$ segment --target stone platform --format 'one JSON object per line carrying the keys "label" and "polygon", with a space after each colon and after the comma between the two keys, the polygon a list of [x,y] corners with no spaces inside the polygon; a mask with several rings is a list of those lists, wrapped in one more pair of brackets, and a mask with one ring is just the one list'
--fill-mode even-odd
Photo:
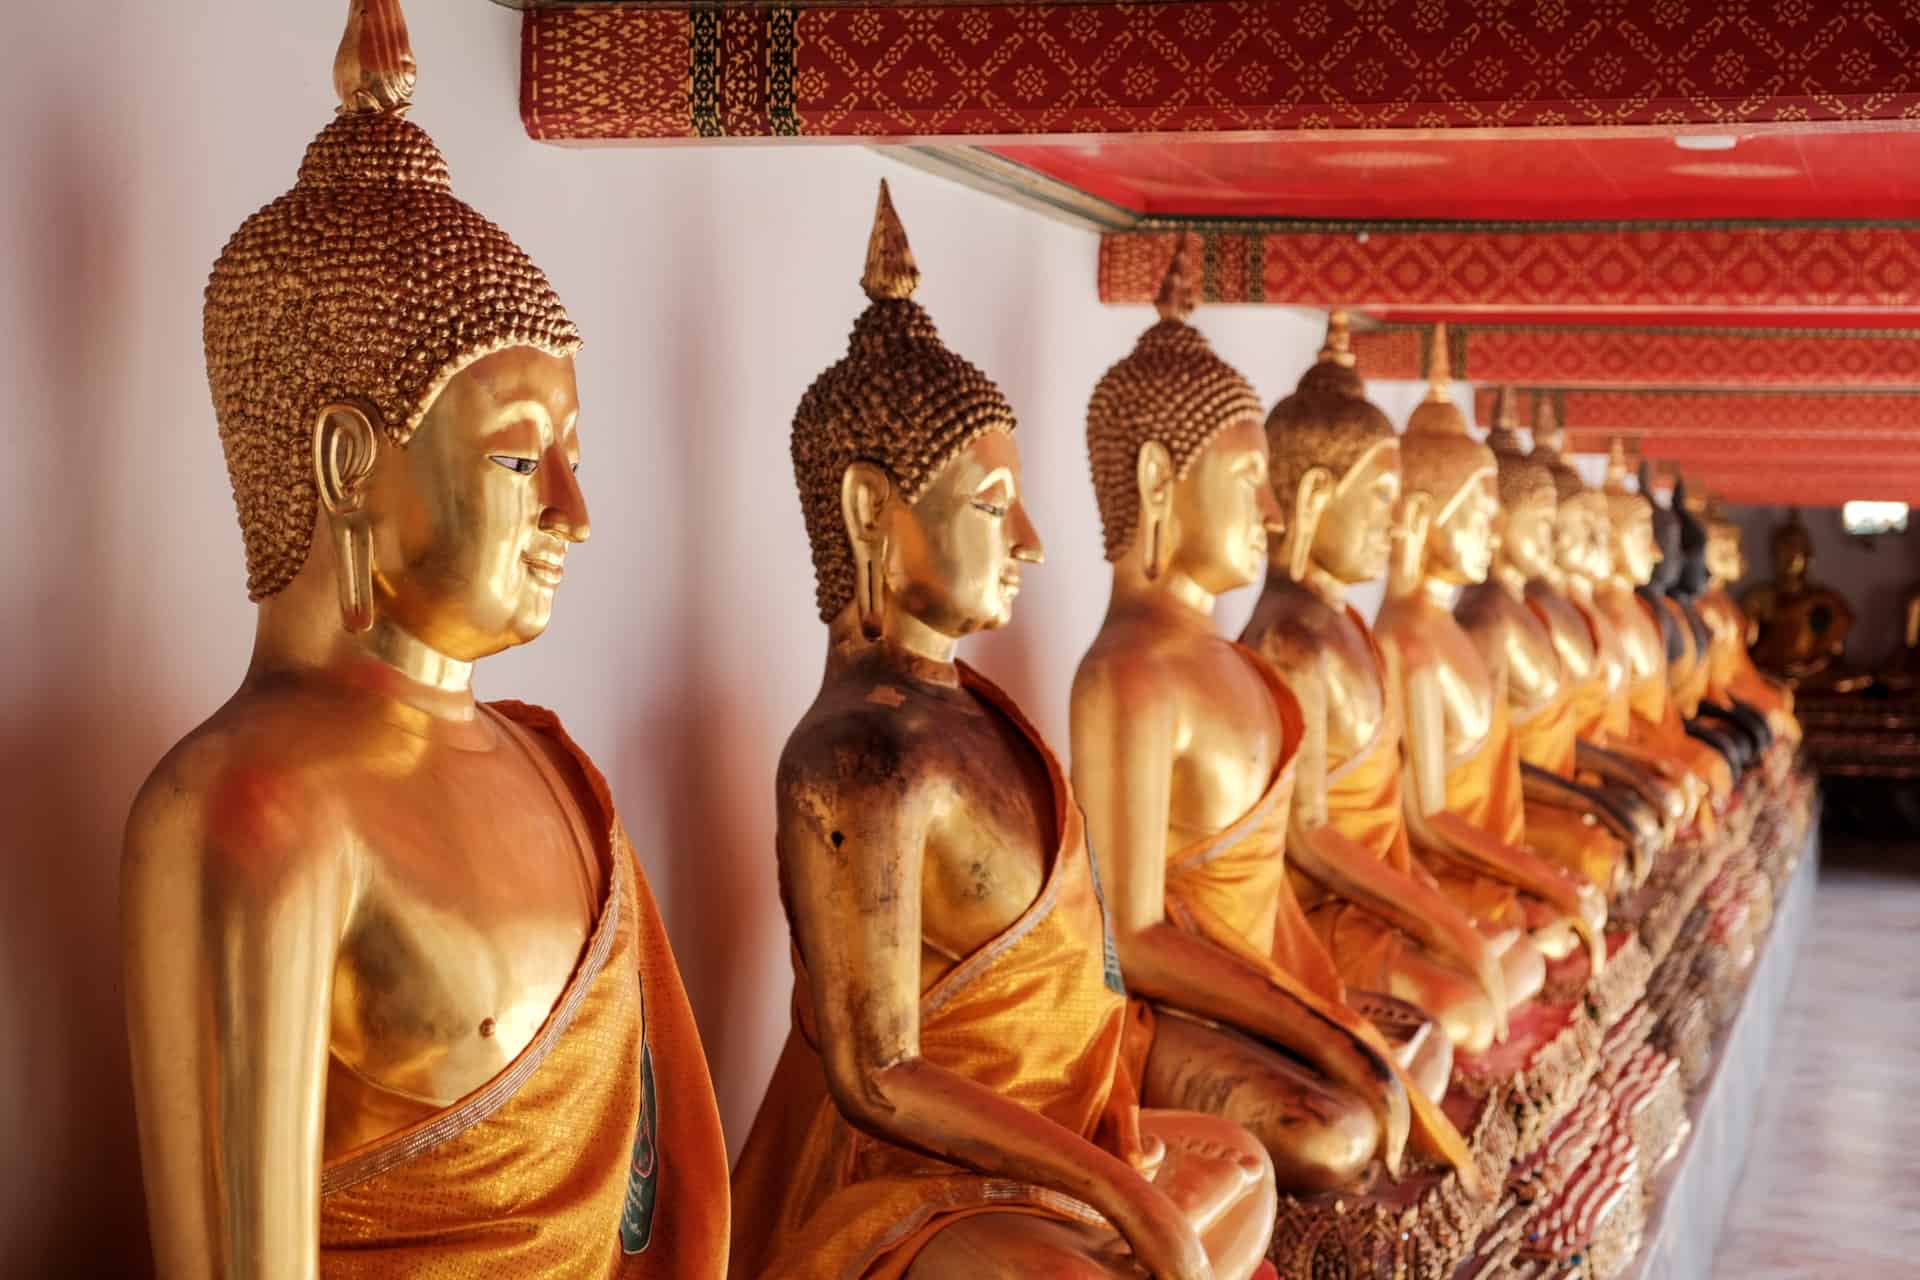
{"label": "stone platform", "polygon": [[1621,1274],[1624,1280],[1696,1280],[1711,1275],[1719,1231],[1744,1165],[1758,1100],[1769,1071],[1777,1060],[1773,1043],[1799,952],[1810,926],[1819,859],[1818,821],[1811,823],[1798,864],[1775,904],[1773,924],[1748,981],[1740,1010],[1715,1044],[1703,1086],[1696,1090],[1689,1110],[1693,1129],[1678,1155],[1655,1179],[1642,1250]]}

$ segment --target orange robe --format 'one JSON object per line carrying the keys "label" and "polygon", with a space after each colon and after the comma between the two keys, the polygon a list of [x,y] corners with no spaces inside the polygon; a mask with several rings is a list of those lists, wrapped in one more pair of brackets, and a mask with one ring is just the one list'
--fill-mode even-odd
{"label": "orange robe", "polygon": [[[1613,834],[1577,810],[1537,800],[1524,801],[1525,843],[1549,861],[1581,877],[1605,894],[1613,891],[1626,850]],[[1513,725],[1520,761],[1570,781],[1577,773],[1577,732],[1582,716],[1591,717],[1605,695],[1603,679],[1593,679],[1582,683],[1598,686],[1599,698],[1581,698],[1575,681],[1564,680],[1553,698]]]}
{"label": "orange robe", "polygon": [[[1465,1143],[1449,1120],[1401,1070],[1396,1057],[1376,1028],[1346,1004],[1346,989],[1340,971],[1301,906],[1295,884],[1311,884],[1289,873],[1285,853],[1293,790],[1295,755],[1303,734],[1300,705],[1271,666],[1248,647],[1236,646],[1269,686],[1284,728],[1285,755],[1263,796],[1245,815],[1222,831],[1170,855],[1164,881],[1165,911],[1170,922],[1231,952],[1264,971],[1271,982],[1374,1047],[1403,1079],[1417,1126],[1430,1147],[1458,1169],[1468,1169],[1472,1160]],[[1138,1078],[1144,1066],[1144,1044],[1130,1070]]]}
{"label": "orange robe", "polygon": [[[329,1280],[489,1279],[508,1275],[626,1280],[717,1280],[726,1272],[729,1225],[725,1146],[699,1035],[662,924],[600,774],[546,710],[505,701],[490,707],[524,730],[557,741],[577,763],[597,800],[608,887],[582,960],[542,1029],[501,1074],[440,1113],[333,1159],[321,1170],[320,1273]],[[528,752],[563,795],[566,785],[538,751]]]}
{"label": "orange robe", "polygon": [[[1706,783],[1716,809],[1724,805],[1732,793],[1733,779],[1728,761],[1710,746],[1688,735],[1663,653],[1660,660],[1644,677],[1629,680],[1628,700],[1633,722],[1628,738],[1678,760]],[[1658,631],[1658,620],[1645,601],[1638,602]],[[1698,682],[1697,673],[1687,672],[1685,680],[1689,693]]]}
{"label": "orange robe", "polygon": [[[1137,1092],[1121,1061],[1129,1009],[1084,838],[1082,818],[1063,771],[1039,735],[1000,690],[964,664],[958,666],[964,686],[1001,711],[1046,762],[1060,827],[1052,864],[1041,892],[1018,919],[923,991],[918,1009],[922,1058],[979,1083],[1125,1158],[1125,1135],[1136,1133]],[[816,1039],[807,977],[796,955],[795,1023],[734,1174],[733,1276],[777,1280],[897,1280],[935,1233],[963,1218],[986,1212],[1022,1212],[1101,1226],[1105,1221],[1088,1206],[1053,1190],[977,1173],[885,1142],[851,1126],[830,1095]]]}
{"label": "orange robe", "polygon": [[1793,691],[1788,687],[1764,675],[1753,663],[1742,639],[1745,631],[1745,617],[1723,588],[1716,588],[1702,604],[1723,613],[1734,625],[1715,630],[1709,653],[1709,696],[1716,702],[1726,703],[1737,700],[1763,713],[1777,741],[1791,743],[1800,741],[1799,725],[1793,713]]}

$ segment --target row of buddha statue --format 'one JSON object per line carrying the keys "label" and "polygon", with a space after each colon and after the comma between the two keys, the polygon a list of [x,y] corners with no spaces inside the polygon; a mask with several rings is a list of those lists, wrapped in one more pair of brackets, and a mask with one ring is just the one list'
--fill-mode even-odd
{"label": "row of buddha statue", "polygon": [[[1027,508],[1012,406],[989,376],[940,341],[901,222],[882,183],[848,352],[800,398],[791,447],[828,650],[820,691],[787,740],[776,775],[778,884],[793,940],[792,1030],[731,1175],[700,1039],[660,919],[601,776],[548,710],[473,698],[473,664],[543,632],[569,554],[591,531],[579,482],[574,326],[542,273],[499,229],[454,197],[438,149],[407,117],[415,72],[396,0],[353,0],[335,74],[342,108],[310,146],[293,189],[245,222],[215,264],[204,310],[208,372],[259,612],[253,659],[238,692],[163,759],[132,807],[124,870],[127,993],[143,1162],[158,1271],[170,1276],[1121,1277],[1444,1274],[1509,1202],[1509,1174],[1596,1078],[1602,1036],[1647,987],[1620,975],[1650,900],[1671,895],[1738,809],[1742,776],[1784,776],[1795,735],[1790,695],[1747,664],[1724,532],[1632,491],[1618,457],[1602,491],[1583,484],[1546,420],[1523,449],[1510,398],[1483,444],[1451,401],[1439,336],[1430,394],[1401,434],[1367,398],[1337,312],[1318,360],[1271,412],[1196,327],[1193,245],[1176,249],[1151,327],[1092,391],[1086,441],[1112,581],[1109,607],[1071,686],[1070,767],[1000,688],[955,655],[963,637],[1005,624],[1042,542]],[[1220,596],[1265,582],[1238,642],[1216,632]],[[1388,597],[1371,627],[1346,595],[1384,576]]]}

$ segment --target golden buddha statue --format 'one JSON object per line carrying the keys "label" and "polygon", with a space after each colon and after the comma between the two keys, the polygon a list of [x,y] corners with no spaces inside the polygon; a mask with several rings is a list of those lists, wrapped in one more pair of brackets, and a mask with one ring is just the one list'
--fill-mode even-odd
{"label": "golden buddha statue", "polygon": [[732,1274],[741,1277],[1136,1277],[1249,1277],[1261,1263],[1277,1207],[1270,1161],[1250,1134],[1217,1117],[1140,1109],[1127,1060],[1128,1005],[1075,800],[1063,769],[1008,697],[953,656],[959,637],[1008,622],[1024,566],[1041,560],[1041,544],[1023,506],[1012,409],[984,373],[947,348],[913,295],[919,274],[883,183],[862,284],[871,303],[855,324],[846,357],[815,380],[794,416],[792,451],[831,655],[819,694],[784,746],[776,784],[779,879],[795,945],[794,1027],[736,1169]]}
{"label": "golden buddha statue", "polygon": [[1531,457],[1552,475],[1556,494],[1555,551],[1551,570],[1527,584],[1528,604],[1551,631],[1557,653],[1574,680],[1577,692],[1576,751],[1579,768],[1639,794],[1661,816],[1667,844],[1694,821],[1706,788],[1680,761],[1634,740],[1627,658],[1616,630],[1594,601],[1597,587],[1611,578],[1614,564],[1613,529],[1607,496],[1590,488],[1561,452],[1563,437],[1552,397],[1542,392],[1535,400]]}
{"label": "golden buddha statue", "polygon": [[1327,343],[1293,394],[1278,402],[1266,421],[1275,494],[1286,519],[1286,539],[1272,547],[1264,591],[1240,640],[1271,663],[1301,708],[1302,726],[1286,845],[1294,896],[1350,989],[1387,992],[1420,1008],[1439,1023],[1457,1050],[1477,1055],[1505,1036],[1507,1014],[1539,992],[1545,970],[1540,955],[1514,932],[1490,941],[1413,859],[1401,793],[1400,727],[1369,626],[1345,600],[1349,586],[1375,579],[1386,570],[1390,519],[1400,492],[1400,441],[1384,414],[1367,400],[1351,354],[1344,312],[1330,314]]}
{"label": "golden buddha statue", "polygon": [[[1731,797],[1733,776],[1727,760],[1707,744],[1689,735],[1672,691],[1665,640],[1652,608],[1637,593],[1649,581],[1662,556],[1654,535],[1652,499],[1626,487],[1627,471],[1622,442],[1615,440],[1611,449],[1604,492],[1607,507],[1611,554],[1606,559],[1608,575],[1592,589],[1595,614],[1604,620],[1608,641],[1617,647],[1626,671],[1625,724],[1618,737],[1650,757],[1672,761],[1697,781],[1695,818],[1709,826]],[[1536,430],[1536,448],[1543,437]],[[1549,445],[1557,452],[1558,440]]]}
{"label": "golden buddha statue", "polygon": [[543,274],[501,231],[453,196],[440,152],[405,116],[415,76],[395,0],[354,0],[335,71],[343,108],[310,146],[293,189],[244,223],[215,263],[204,306],[209,378],[259,612],[251,664],[237,692],[162,760],[132,805],[123,874],[128,1017],[146,1189],[158,1273],[170,1277],[498,1276],[502,1274],[712,1278],[724,1272],[728,1229],[725,1147],[697,1031],[658,916],[601,776],[549,712],[514,702],[477,704],[470,685],[474,663],[544,632],[569,549],[587,538],[573,360],[580,338]]}
{"label": "golden buddha statue", "polygon": [[1377,630],[1387,680],[1406,716],[1402,747],[1409,786],[1404,803],[1411,838],[1442,887],[1484,930],[1522,932],[1547,959],[1564,958],[1584,940],[1594,974],[1605,966],[1605,893],[1535,855],[1527,846],[1523,782],[1507,699],[1473,640],[1453,617],[1454,598],[1461,587],[1485,581],[1492,567],[1494,522],[1499,510],[1495,460],[1488,447],[1472,438],[1451,393],[1444,331],[1437,331],[1430,346],[1430,392],[1411,417],[1400,444],[1405,489],[1394,524],[1395,550]]}
{"label": "golden buddha statue", "polygon": [[[1527,601],[1529,586],[1554,572],[1557,495],[1553,474],[1521,448],[1510,394],[1504,390],[1496,398],[1495,422],[1486,440],[1495,460],[1500,510],[1495,522],[1493,564],[1486,582],[1464,588],[1454,611],[1507,696],[1525,790],[1525,830],[1528,846],[1560,867],[1578,874],[1612,899],[1644,880],[1647,867],[1666,842],[1660,817],[1637,793],[1619,787],[1601,791],[1581,785],[1578,735],[1593,699],[1572,677],[1546,621]],[[1588,683],[1605,693],[1591,658],[1591,636],[1579,637],[1587,642]]]}
{"label": "golden buddha statue", "polygon": [[[1763,715],[1776,741],[1789,755],[1800,740],[1800,727],[1793,713],[1793,691],[1789,686],[1758,671],[1747,649],[1748,620],[1728,589],[1746,574],[1740,527],[1728,518],[1718,500],[1709,498],[1703,508],[1707,537],[1705,562],[1709,578],[1698,607],[1712,634],[1710,650],[1711,694],[1716,701],[1743,703]],[[1920,639],[1920,611],[1908,608],[1908,630],[1915,639]]]}
{"label": "golden buddha statue", "polygon": [[1750,625],[1749,648],[1757,667],[1796,686],[1836,692],[1851,692],[1869,683],[1869,678],[1842,665],[1845,645],[1856,615],[1844,596],[1809,579],[1813,541],[1796,507],[1770,540],[1775,578],[1746,592],[1739,601]]}
{"label": "golden buddha statue", "polygon": [[1142,1008],[1142,1097],[1147,1104],[1209,1109],[1247,1126],[1268,1149],[1284,1192],[1319,1192],[1350,1185],[1379,1152],[1396,1172],[1414,1108],[1429,1148],[1476,1177],[1464,1143],[1437,1107],[1451,1069],[1451,1043],[1425,1020],[1401,1048],[1413,1089],[1393,1069],[1401,1056],[1348,1005],[1345,986],[1296,901],[1287,877],[1286,848],[1295,755],[1302,737],[1298,703],[1263,659],[1215,633],[1212,614],[1219,595],[1256,581],[1267,559],[1268,527],[1277,523],[1260,402],[1245,378],[1218,357],[1188,320],[1196,300],[1195,237],[1182,237],[1159,295],[1160,319],[1100,381],[1090,400],[1087,431],[1091,469],[1113,575],[1109,608],[1071,689],[1073,775],[1113,916],[1121,965]]}

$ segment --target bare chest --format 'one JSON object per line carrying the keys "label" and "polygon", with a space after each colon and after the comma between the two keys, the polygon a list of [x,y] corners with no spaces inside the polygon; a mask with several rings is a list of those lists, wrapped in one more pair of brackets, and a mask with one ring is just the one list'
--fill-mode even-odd
{"label": "bare chest", "polygon": [[1555,651],[1565,670],[1568,680],[1583,682],[1593,678],[1598,667],[1599,658],[1587,620],[1571,602],[1556,592],[1541,592],[1530,596],[1530,600],[1538,609]]}
{"label": "bare chest", "polygon": [[1359,753],[1376,739],[1386,718],[1385,692],[1376,656],[1368,638],[1343,620],[1340,630],[1329,635],[1324,651],[1326,736],[1330,764],[1337,765]]}
{"label": "bare chest", "polygon": [[329,1148],[405,1099],[426,1107],[445,1106],[495,1076],[530,1043],[563,992],[582,954],[604,894],[602,855],[575,795],[545,776],[511,743],[499,751],[472,754],[428,752],[406,775],[370,782],[362,805],[361,867],[350,927],[336,958],[330,1012]]}
{"label": "bare chest", "polygon": [[1286,752],[1285,731],[1270,684],[1237,649],[1216,642],[1170,668],[1167,676],[1177,685],[1178,726],[1169,799],[1169,845],[1175,847],[1218,833],[1244,816],[1265,795]]}

